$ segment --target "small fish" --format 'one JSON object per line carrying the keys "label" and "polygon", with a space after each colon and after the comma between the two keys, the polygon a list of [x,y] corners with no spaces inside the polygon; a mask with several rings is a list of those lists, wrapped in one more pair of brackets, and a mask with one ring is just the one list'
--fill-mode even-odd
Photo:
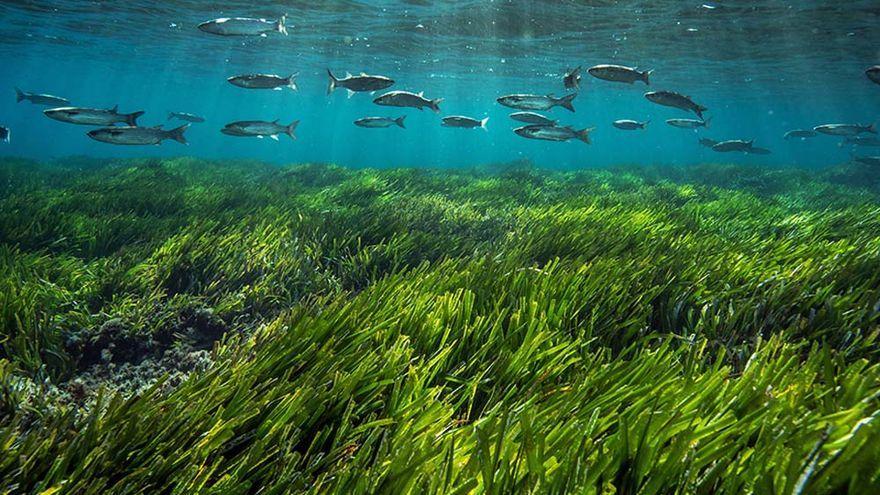
{"label": "small fish", "polygon": [[852,146],[873,147],[880,147],[880,139],[872,136],[867,137],[859,136],[851,136],[845,138],[843,142],[840,143],[840,146],[848,145]]}
{"label": "small fish", "polygon": [[227,78],[227,82],[239,87],[249,89],[269,89],[281,91],[284,86],[297,92],[297,87],[295,79],[299,73],[295,73],[287,77],[282,77],[277,75],[263,74],[256,74],[238,75]]}
{"label": "small fish", "polygon": [[594,66],[588,69],[588,73],[597,78],[609,81],[627,83],[632,84],[637,81],[641,81],[650,86],[649,77],[653,70],[639,71],[638,68],[633,68],[617,65],[612,65],[604,64]]}
{"label": "small fish", "polygon": [[499,104],[512,108],[522,110],[540,110],[538,111],[548,110],[556,106],[560,106],[572,112],[576,111],[572,104],[573,99],[577,96],[577,93],[572,93],[557,99],[553,94],[547,96],[524,94],[518,94],[503,96],[497,99]]}
{"label": "small fish", "polygon": [[0,126],[0,141],[7,143],[11,142],[11,132],[9,128],[4,126]]}
{"label": "small fish", "polygon": [[204,22],[198,25],[198,29],[204,32],[217,35],[228,36],[257,36],[266,37],[267,33],[278,32],[284,35],[288,34],[285,24],[286,16],[282,16],[279,20],[272,20],[249,18],[220,18]]}
{"label": "small fish", "polygon": [[853,156],[853,160],[859,163],[870,166],[880,166],[880,156]]}
{"label": "small fish", "polygon": [[613,122],[613,126],[619,129],[626,130],[638,130],[645,129],[650,121],[641,122],[633,120],[618,120]]}
{"label": "small fish", "polygon": [[802,139],[811,138],[817,136],[816,132],[811,130],[797,129],[796,130],[792,130],[785,133],[784,139],[789,140],[793,138]]}
{"label": "small fish", "polygon": [[146,112],[139,111],[128,114],[119,114],[117,105],[110,109],[99,109],[75,107],[67,107],[47,109],[43,113],[48,117],[63,122],[81,125],[111,126],[117,123],[123,123],[130,127],[137,127],[137,119]]}
{"label": "small fish", "polygon": [[96,129],[88,132],[87,135],[91,138],[101,142],[118,145],[159,145],[163,140],[172,139],[183,144],[188,144],[185,138],[184,133],[190,124],[184,124],[184,125],[167,131],[160,128],[162,126],[148,127],[112,127]]}
{"label": "small fish", "polygon": [[749,153],[753,148],[754,140],[747,141],[741,140],[730,140],[719,142],[712,146],[712,150],[718,152],[742,152]]}
{"label": "small fish", "polygon": [[669,91],[658,91],[656,92],[649,92],[644,95],[646,99],[657,104],[681,109],[687,111],[693,111],[700,119],[704,119],[702,113],[708,109],[696,103],[689,97],[681,94]]}
{"label": "small fish", "polygon": [[517,112],[510,114],[510,118],[517,121],[535,125],[556,126],[559,121],[550,119],[542,115],[532,112]]}
{"label": "small fish", "polygon": [[168,112],[168,120],[175,118],[185,121],[195,123],[199,123],[206,122],[204,118],[191,113],[179,112]]}
{"label": "small fish", "polygon": [[450,116],[442,118],[441,125],[445,127],[466,128],[481,128],[484,130],[488,130],[486,126],[489,119],[488,117],[480,120],[464,116]]}
{"label": "small fish", "polygon": [[717,144],[718,144],[718,141],[712,139],[706,138],[700,138],[699,140],[699,144],[706,147],[711,148]]}
{"label": "small fish", "polygon": [[866,75],[869,79],[875,83],[880,84],[880,64],[869,68],[865,71]]}
{"label": "small fish", "polygon": [[696,129],[702,127],[708,128],[711,118],[705,120],[687,119],[670,119],[666,120],[666,123],[674,127],[686,129]]}
{"label": "small fish", "polygon": [[376,104],[385,106],[406,107],[418,108],[421,111],[424,107],[428,107],[436,113],[440,112],[439,105],[444,99],[428,99],[424,97],[422,92],[417,94],[405,91],[392,91],[377,97],[372,101]]}
{"label": "small fish", "polygon": [[227,124],[221,132],[228,135],[243,137],[256,137],[258,138],[269,137],[274,140],[279,141],[278,135],[283,133],[288,135],[291,139],[296,140],[294,132],[300,120],[295,120],[291,124],[286,126],[278,124],[278,119],[272,122],[262,121],[239,121]]}
{"label": "small fish", "polygon": [[863,133],[870,133],[877,134],[876,124],[867,125],[855,124],[826,124],[814,127],[814,131],[829,135],[842,136],[854,136]]}
{"label": "small fish", "polygon": [[18,103],[27,100],[34,104],[56,107],[66,106],[70,104],[69,100],[61,97],[45,94],[28,93],[23,91],[16,87],[15,89],[16,95],[16,99]]}
{"label": "small fish", "polygon": [[518,135],[525,138],[562,142],[573,139],[577,139],[587,144],[591,143],[589,135],[595,128],[588,128],[580,130],[576,130],[571,127],[562,127],[538,125],[530,125],[514,129],[514,132]]}
{"label": "small fish", "polygon": [[564,85],[565,89],[574,90],[576,91],[579,90],[579,85],[581,78],[580,72],[581,70],[581,66],[572,69],[568,69],[564,75],[563,80]]}
{"label": "small fish", "polygon": [[346,72],[345,78],[341,79],[334,76],[332,72],[328,68],[329,83],[327,93],[329,95],[338,87],[346,88],[349,98],[356,92],[372,92],[385,89],[393,85],[395,81],[387,77],[362,73],[356,77]]}
{"label": "small fish", "polygon": [[407,116],[402,116],[395,119],[384,117],[366,117],[355,121],[354,124],[361,127],[370,128],[386,128],[395,125],[399,126],[401,128],[405,128],[404,121]]}

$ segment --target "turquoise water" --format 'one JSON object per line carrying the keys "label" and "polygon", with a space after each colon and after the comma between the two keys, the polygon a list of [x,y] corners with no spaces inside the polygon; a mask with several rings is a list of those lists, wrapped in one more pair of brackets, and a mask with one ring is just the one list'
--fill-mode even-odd
{"label": "turquoise water", "polygon": [[[841,139],[823,135],[804,141],[782,139],[785,131],[829,123],[873,123],[880,114],[880,87],[865,77],[865,69],[880,62],[880,6],[876,1],[726,2],[637,1],[427,2],[422,1],[252,2],[163,1],[91,2],[73,1],[4,1],[0,7],[0,50],[5,64],[0,79],[0,124],[12,129],[12,143],[0,143],[0,153],[41,159],[80,154],[109,157],[190,155],[214,158],[251,158],[276,162],[332,162],[353,166],[458,166],[526,159],[545,167],[578,167],[624,163],[683,164],[712,161],[820,166],[849,162],[851,149],[837,146]],[[44,107],[14,100],[14,88],[66,97],[78,106],[108,108],[118,104],[121,112],[145,111],[140,125],[180,125],[167,119],[167,111],[191,112],[207,119],[187,130],[188,147],[169,140],[158,146],[114,146],[87,138],[88,127],[53,121],[41,114]],[[593,126],[592,144],[527,140],[511,132],[518,124],[507,117],[513,111],[496,103],[496,98],[509,93],[564,94],[563,69],[580,65],[585,69],[573,113],[557,107],[545,114],[579,129]],[[428,98],[443,98],[441,113],[375,105],[369,93],[347,98],[344,89],[327,96],[327,68],[338,74],[367,72],[394,78],[393,90],[423,91]],[[195,26],[210,19],[233,16],[277,18],[286,13],[289,36],[273,33],[265,37],[223,37],[202,32]],[[655,105],[642,96],[647,90],[682,92],[708,108],[712,127],[695,132],[669,127],[663,120],[695,117],[681,110]],[[230,137],[218,132],[228,121],[279,119],[284,124],[300,119],[296,141]],[[609,82],[591,77],[585,70],[595,64],[619,64],[653,70],[650,87]],[[295,74],[299,91],[248,90],[230,85],[225,78],[243,73]],[[772,155],[719,154],[697,144],[699,136],[714,139],[753,139]],[[406,115],[407,128],[365,129],[352,124],[361,117]],[[441,116],[489,117],[488,131],[440,127]],[[610,125],[616,119],[652,120],[646,131],[621,131]],[[878,155],[877,148],[858,150],[860,155]]]}

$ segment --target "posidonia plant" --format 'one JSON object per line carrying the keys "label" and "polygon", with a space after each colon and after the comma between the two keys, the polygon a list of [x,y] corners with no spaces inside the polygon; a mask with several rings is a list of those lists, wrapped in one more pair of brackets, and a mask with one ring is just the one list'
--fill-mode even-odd
{"label": "posidonia plant", "polygon": [[[193,159],[117,161],[90,166],[83,158],[49,165],[6,160],[0,171],[0,493],[77,494],[508,493],[872,493],[880,490],[880,353],[880,185],[855,167],[813,171],[718,165],[545,172],[520,164],[471,170],[356,170],[324,165],[277,167],[256,163],[206,162]],[[167,362],[177,348],[211,348],[211,364],[176,383],[156,372],[134,387],[98,386],[75,401],[54,392],[99,369],[109,374],[146,361]]]}

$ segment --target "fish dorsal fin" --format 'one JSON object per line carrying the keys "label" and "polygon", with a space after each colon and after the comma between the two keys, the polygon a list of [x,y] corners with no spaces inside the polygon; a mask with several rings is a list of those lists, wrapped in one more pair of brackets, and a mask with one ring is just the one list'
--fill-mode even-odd
{"label": "fish dorsal fin", "polygon": [[424,91],[422,91],[417,94],[420,97],[424,97]]}
{"label": "fish dorsal fin", "polygon": [[362,72],[361,71],[360,76],[365,77],[369,75],[364,72]]}
{"label": "fish dorsal fin", "polygon": [[272,121],[273,124],[277,124],[278,123],[280,119],[276,119]]}
{"label": "fish dorsal fin", "polygon": [[118,113],[118,104],[116,105],[113,106],[115,107],[110,108],[108,111],[112,113]]}
{"label": "fish dorsal fin", "polygon": [[345,76],[347,78],[353,77],[352,76],[352,74],[350,72],[346,71]]}

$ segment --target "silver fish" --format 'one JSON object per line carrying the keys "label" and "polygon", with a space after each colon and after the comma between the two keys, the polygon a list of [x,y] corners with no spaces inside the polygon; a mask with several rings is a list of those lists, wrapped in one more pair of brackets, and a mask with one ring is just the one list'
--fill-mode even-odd
{"label": "silver fish", "polygon": [[573,99],[577,96],[577,92],[558,98],[551,94],[546,96],[525,94],[518,94],[503,96],[497,99],[499,104],[512,108],[522,110],[540,110],[538,111],[548,110],[556,106],[560,106],[572,112],[576,111],[572,104]]}
{"label": "silver fish", "polygon": [[195,123],[199,123],[206,122],[204,118],[191,113],[181,112],[168,112],[168,120],[175,118],[185,121]]}
{"label": "silver fish", "polygon": [[347,72],[345,77],[341,79],[334,76],[332,72],[328,69],[329,82],[327,94],[331,94],[337,87],[345,88],[348,92],[349,98],[356,92],[372,92],[382,90],[392,86],[395,82],[394,80],[384,76],[370,75],[363,73],[357,76],[353,76]]}
{"label": "silver fish", "polygon": [[162,129],[161,126],[149,127],[112,127],[96,129],[88,132],[87,135],[91,138],[98,141],[118,145],[159,145],[163,140],[172,139],[183,144],[187,144],[184,133],[190,124],[185,124],[181,126],[167,131]]}
{"label": "silver fish", "polygon": [[693,111],[700,119],[704,119],[702,113],[708,109],[696,103],[689,97],[681,94],[669,91],[658,91],[656,92],[649,92],[644,95],[646,99],[657,104],[681,109],[687,111]]}
{"label": "silver fish", "polygon": [[618,120],[613,122],[613,126],[619,129],[626,130],[638,130],[645,129],[650,121],[641,122],[633,120]]}
{"label": "silver fish", "polygon": [[204,22],[198,25],[198,29],[204,32],[217,35],[230,36],[257,36],[266,37],[267,33],[278,32],[284,35],[288,34],[285,23],[287,17],[283,16],[277,20],[272,20],[249,18],[220,18]]}
{"label": "silver fish", "polygon": [[511,119],[518,121],[535,125],[553,126],[557,125],[558,121],[550,119],[542,115],[532,112],[516,112],[509,115]]}
{"label": "silver fish", "polygon": [[840,146],[847,145],[853,146],[870,147],[880,147],[880,139],[872,136],[867,137],[859,136],[851,136],[845,138],[843,142],[840,143]]}
{"label": "silver fish", "polygon": [[278,123],[277,119],[271,122],[263,121],[239,121],[227,124],[221,132],[230,135],[242,137],[255,137],[259,138],[268,137],[277,141],[279,140],[278,135],[283,133],[288,135],[291,139],[296,140],[294,132],[300,120],[295,120],[289,125],[285,126]]}
{"label": "silver fish", "polygon": [[712,150],[718,152],[743,152],[748,153],[753,147],[754,140],[747,141],[741,140],[730,140],[719,142],[712,146]]}
{"label": "silver fish", "polygon": [[581,78],[580,72],[581,66],[575,67],[577,68],[567,70],[563,77],[563,82],[565,89],[575,90],[575,91],[579,90],[579,85]]}
{"label": "silver fish", "polygon": [[395,125],[405,129],[404,121],[407,116],[402,116],[395,119],[384,117],[368,117],[359,119],[354,122],[355,125],[367,128],[386,128]]}
{"label": "silver fish", "polygon": [[82,125],[110,126],[119,123],[123,123],[131,127],[137,126],[137,119],[146,112],[139,111],[128,114],[119,114],[117,105],[110,109],[99,109],[76,107],[65,107],[48,109],[43,112],[47,117],[63,122]]}
{"label": "silver fish", "polygon": [[718,141],[712,139],[706,138],[700,138],[699,140],[699,144],[706,147],[711,148],[717,144],[718,144]]}
{"label": "silver fish", "polygon": [[441,125],[445,127],[470,128],[481,128],[488,131],[486,125],[489,119],[488,117],[480,120],[464,116],[449,116],[443,118]]}
{"label": "silver fish", "polygon": [[877,134],[876,124],[865,125],[857,124],[826,124],[814,127],[814,131],[829,135],[842,136],[854,136],[863,133],[870,133]]}
{"label": "silver fish", "polygon": [[708,128],[711,118],[705,120],[687,119],[670,119],[666,120],[667,124],[674,127],[688,129],[696,129],[702,127]]}
{"label": "silver fish", "polygon": [[792,130],[785,133],[784,139],[788,140],[793,138],[802,139],[811,138],[817,136],[816,132],[811,130],[795,129],[797,130]]}
{"label": "silver fish", "polygon": [[633,68],[617,65],[603,64],[594,66],[588,69],[588,73],[597,78],[609,81],[627,83],[632,84],[637,81],[641,81],[650,86],[649,77],[653,70],[639,71],[638,68]]}
{"label": "silver fish", "polygon": [[870,166],[880,166],[880,156],[853,156],[853,160],[859,163]]}
{"label": "silver fish", "polygon": [[11,142],[11,132],[9,128],[4,126],[0,126],[0,141],[7,143]]}
{"label": "silver fish", "polygon": [[422,92],[417,94],[405,91],[392,91],[377,97],[372,101],[376,104],[385,106],[406,107],[411,107],[421,110],[426,106],[436,113],[440,113],[439,105],[444,99],[428,99],[424,97]]}
{"label": "silver fish", "polygon": [[525,138],[562,142],[573,139],[577,139],[587,144],[591,143],[589,134],[595,128],[588,128],[580,130],[576,130],[571,127],[562,127],[538,125],[530,125],[514,129],[514,132],[518,135]]}
{"label": "silver fish", "polygon": [[239,87],[249,89],[271,89],[280,91],[285,87],[292,89],[293,91],[297,91],[297,87],[295,79],[299,73],[295,73],[287,77],[282,77],[277,75],[265,74],[251,74],[231,76],[226,80],[232,84]]}
{"label": "silver fish", "polygon": [[70,100],[60,97],[46,94],[28,93],[23,91],[16,87],[15,89],[16,95],[16,101],[20,103],[21,101],[27,100],[34,104],[56,107],[66,106],[70,104]]}
{"label": "silver fish", "polygon": [[868,68],[865,72],[866,76],[875,83],[880,84],[880,65],[879,65]]}

